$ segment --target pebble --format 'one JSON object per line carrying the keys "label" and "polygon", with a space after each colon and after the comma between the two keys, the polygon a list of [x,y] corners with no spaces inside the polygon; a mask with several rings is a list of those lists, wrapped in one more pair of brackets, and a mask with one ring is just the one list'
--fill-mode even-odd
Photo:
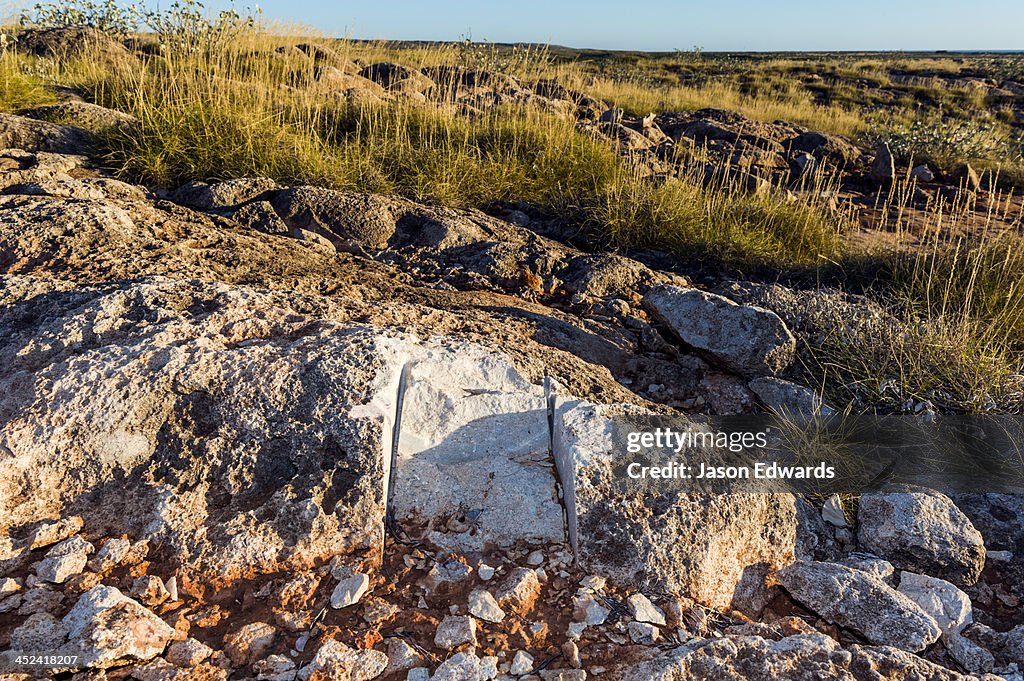
{"label": "pebble", "polygon": [[567,663],[571,666],[577,669],[581,668],[582,666],[579,649],[576,643],[572,641],[567,641],[561,648],[562,654]]}
{"label": "pebble", "polygon": [[540,550],[536,550],[531,552],[528,556],[526,560],[527,564],[534,566],[541,566],[544,562],[544,555]]}
{"label": "pebble", "polygon": [[488,581],[494,576],[495,572],[495,568],[482,562],[478,568],[478,574],[482,581]]}
{"label": "pebble", "polygon": [[509,671],[510,674],[517,676],[524,675],[530,672],[533,668],[534,662],[534,658],[529,654],[524,651],[518,650],[513,658]]}
{"label": "pebble", "polygon": [[434,638],[435,646],[445,650],[451,650],[463,644],[477,645],[476,631],[477,627],[476,622],[472,617],[449,615],[444,618],[438,626]]}
{"label": "pebble", "polygon": [[476,589],[469,594],[469,612],[476,617],[485,621],[495,623],[499,623],[503,621],[506,615],[499,605],[497,601],[491,593],[485,589]]}
{"label": "pebble", "polygon": [[643,594],[638,593],[628,597],[628,603],[630,611],[634,618],[638,622],[649,623],[661,626],[666,626],[666,620],[664,612],[658,608]]}
{"label": "pebble", "polygon": [[630,639],[635,643],[643,645],[650,645],[656,643],[660,637],[660,630],[655,626],[645,622],[639,622],[635,621],[629,623],[628,628]]}
{"label": "pebble", "polygon": [[406,679],[408,681],[429,681],[430,673],[428,668],[422,667],[412,668],[407,674]]}
{"label": "pebble", "polygon": [[341,609],[352,605],[358,602],[367,591],[369,587],[369,575],[358,573],[352,576],[342,580],[338,583],[331,595],[331,607],[335,609]]}

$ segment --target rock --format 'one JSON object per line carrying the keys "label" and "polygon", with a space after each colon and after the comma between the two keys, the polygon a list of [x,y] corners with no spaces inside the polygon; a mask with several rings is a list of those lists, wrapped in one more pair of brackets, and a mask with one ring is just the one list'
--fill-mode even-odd
{"label": "rock", "polygon": [[237,667],[248,665],[266,656],[273,644],[278,631],[273,625],[262,622],[252,622],[224,636],[224,650],[231,660],[233,665]]}
{"label": "rock", "polygon": [[943,635],[942,641],[950,657],[969,672],[974,673],[987,673],[993,670],[995,663],[995,658],[993,654],[973,641],[959,634],[951,633]]}
{"label": "rock", "polygon": [[985,561],[985,546],[981,535],[948,497],[933,491],[921,490],[868,493],[861,496],[859,504],[857,538],[861,548],[882,557],[901,569],[937,576],[959,586],[975,584]]}
{"label": "rock", "polygon": [[406,677],[406,681],[430,681],[430,673],[428,668],[422,667],[410,669]]}
{"label": "rock", "polygon": [[929,183],[935,181],[935,176],[927,164],[922,164],[915,167],[911,170],[910,177],[913,180],[923,183]]}
{"label": "rock", "polygon": [[27,28],[18,34],[17,47],[18,51],[40,57],[55,59],[67,59],[87,54],[91,61],[104,60],[121,61],[129,57],[129,53],[125,47],[101,31],[94,28],[83,26],[60,26],[44,28]]}
{"label": "rock", "polygon": [[501,609],[496,599],[490,592],[485,589],[474,589],[469,596],[469,612],[474,616],[485,621],[495,623],[499,623],[505,619],[505,612]]}
{"label": "rock", "polygon": [[981,189],[981,178],[975,169],[969,164],[961,164],[951,172],[950,178],[956,183],[969,191],[976,192]]}
{"label": "rock", "polygon": [[633,621],[629,623],[627,628],[630,638],[634,643],[642,645],[652,645],[658,641],[660,637],[660,633],[659,628],[649,623]]}
{"label": "rock", "polygon": [[21,594],[20,604],[17,614],[28,615],[38,612],[47,612],[54,615],[63,609],[64,597],[62,593],[46,586],[39,585],[28,589]]}
{"label": "rock", "polygon": [[181,186],[170,195],[173,200],[196,209],[206,211],[216,211],[233,209],[260,198],[277,189],[278,185],[273,179],[263,177],[239,178],[210,185],[202,182],[191,182]]}
{"label": "rock", "polygon": [[41,612],[30,615],[19,627],[10,632],[10,650],[30,652],[34,654],[40,654],[55,653],[62,648],[68,632],[65,624],[49,613]]}
{"label": "rock", "polygon": [[139,123],[138,119],[131,115],[126,113],[87,102],[81,101],[66,101],[55,104],[42,106],[21,112],[21,115],[35,119],[69,124],[80,127],[92,132],[98,132],[108,130],[112,128],[119,128],[126,131]]}
{"label": "rock", "polygon": [[445,650],[451,650],[463,644],[477,645],[476,630],[476,622],[471,616],[457,616],[449,615],[444,618],[438,626],[434,638],[435,646]]}
{"label": "rock", "polygon": [[482,662],[473,652],[459,652],[449,658],[439,665],[432,676],[430,681],[484,681]]}
{"label": "rock", "polygon": [[823,679],[840,679],[852,681],[903,681],[914,679],[933,681],[970,681],[967,677],[895,648],[853,645],[846,651],[834,640],[822,633],[792,635],[775,641],[755,636],[728,636],[710,639],[695,639],[646,661],[626,661],[618,663],[599,678],[609,681],[675,681],[683,679],[742,679],[750,681],[773,681],[779,679],[790,681],[819,681]]}
{"label": "rock", "polygon": [[274,210],[272,205],[266,201],[254,201],[244,205],[232,213],[231,218],[243,226],[268,234],[279,235],[285,235],[289,233],[288,227]]}
{"label": "rock", "polygon": [[327,239],[340,250],[357,252],[362,249],[377,250],[386,247],[396,228],[396,223],[403,214],[412,208],[403,200],[365,194],[357,194],[307,186],[302,186],[279,191],[270,200],[275,210],[289,227],[311,231]]}
{"label": "rock", "polygon": [[80,655],[79,664],[84,667],[103,669],[132,662],[146,661],[162,653],[170,640],[175,637],[175,631],[154,614],[135,601],[125,596],[116,588],[100,585],[91,589],[80,597],[70,612],[62,620],[68,632],[69,648]]}
{"label": "rock", "polygon": [[397,64],[384,62],[373,64],[364,68],[359,72],[360,76],[376,83],[389,90],[396,90],[410,92],[424,92],[434,87],[434,82],[417,70]]}
{"label": "rock", "polygon": [[884,188],[890,186],[894,181],[896,177],[896,173],[895,160],[887,144],[881,144],[876,148],[875,157],[870,167],[869,174],[870,179],[877,185]]}
{"label": "rock", "polygon": [[832,494],[823,504],[821,514],[823,520],[834,527],[841,528],[849,528],[841,498],[838,494]]}
{"label": "rock", "polygon": [[747,386],[755,393],[762,404],[772,411],[780,414],[807,417],[821,416],[826,417],[834,414],[834,410],[824,403],[823,399],[812,389],[787,381],[773,377],[762,377],[751,380]]}
{"label": "rock", "polygon": [[582,662],[578,645],[572,641],[566,641],[561,648],[562,655],[565,660],[570,666],[578,669],[582,667]]}
{"label": "rock", "polygon": [[131,543],[128,539],[118,538],[111,538],[102,544],[96,554],[87,564],[88,568],[93,571],[102,574],[122,564],[128,556],[131,547]]}
{"label": "rock", "polygon": [[561,669],[545,669],[540,671],[540,676],[543,681],[585,681],[587,677],[586,671],[575,669],[571,670]]}
{"label": "rock", "polygon": [[131,594],[144,604],[150,607],[154,607],[166,601],[170,596],[163,582],[160,578],[153,575],[143,575],[138,577],[133,581],[131,589]]}
{"label": "rock", "polygon": [[180,667],[193,667],[200,664],[209,658],[212,654],[213,650],[201,642],[193,638],[186,638],[185,640],[173,641],[168,647],[165,657],[168,662]]}
{"label": "rock", "polygon": [[979,623],[974,623],[965,628],[961,633],[964,637],[978,644],[984,649],[992,653],[997,664],[1004,667],[1013,664],[1015,664],[1024,669],[1024,625],[1019,625],[1005,632],[998,632],[987,626]]}
{"label": "rock", "polygon": [[388,638],[387,649],[388,664],[385,673],[405,672],[417,667],[423,663],[423,656],[414,648],[401,638]]}
{"label": "rock", "polygon": [[651,593],[686,594],[705,606],[730,609],[734,594],[747,572],[763,576],[792,562],[796,541],[796,499],[790,494],[723,494],[688,492],[672,486],[639,485],[635,488],[622,485],[616,469],[622,459],[612,435],[623,409],[595,405],[576,400],[556,399],[554,448],[559,478],[565,490],[569,536],[582,570],[602,575],[612,581]]}
{"label": "rock", "polygon": [[786,368],[794,359],[796,346],[795,340],[784,323],[775,313],[762,308],[738,305],[724,297],[697,290],[665,285],[653,288],[643,298],[643,306],[663,323],[684,343],[706,353],[732,370],[744,375],[757,376],[776,374]]}
{"label": "rock", "polygon": [[811,561],[799,561],[777,573],[778,578],[783,587],[796,599],[830,622],[856,631],[873,643],[892,646],[912,652],[920,651],[938,640],[941,630],[934,620],[915,603],[880,580],[866,573],[836,564]]}
{"label": "rock", "polygon": [[839,558],[839,550],[834,537],[835,528],[825,522],[820,511],[813,505],[804,499],[797,496],[795,500],[796,514],[796,538],[794,550],[795,557],[802,560],[815,560],[830,561]]}
{"label": "rock", "polygon": [[79,532],[83,526],[83,520],[81,516],[72,516],[55,522],[42,524],[33,530],[28,539],[29,548],[34,549],[55,544]]}
{"label": "rock", "polygon": [[661,609],[656,607],[647,597],[642,594],[637,593],[630,596],[627,600],[630,612],[636,621],[655,624],[659,626],[666,626],[665,614]]}
{"label": "rock", "polygon": [[36,569],[36,573],[40,579],[53,583],[63,583],[72,576],[80,573],[85,569],[88,559],[88,555],[94,551],[93,546],[76,535],[64,540],[53,547],[39,564]]}
{"label": "rock", "polygon": [[295,663],[286,657],[279,655],[272,655],[253,664],[253,670],[256,672],[258,681],[294,681],[296,676],[295,667]]}
{"label": "rock", "polygon": [[573,616],[576,621],[580,621],[589,626],[595,626],[603,624],[607,619],[611,612],[610,608],[604,606],[592,595],[588,593],[584,593],[575,595],[573,602],[574,606]]}
{"label": "rock", "polygon": [[905,595],[920,606],[939,626],[944,633],[959,633],[972,619],[970,598],[965,593],[947,581],[924,575],[903,571],[900,575],[899,592]]}
{"label": "rock", "polygon": [[61,154],[84,154],[88,149],[91,139],[89,133],[82,128],[69,125],[62,125],[4,113],[0,113],[0,148],[12,148],[35,152],[49,152]]}
{"label": "rock", "polygon": [[11,577],[0,577],[0,601],[2,601],[11,595],[16,593],[22,589],[22,585],[19,580]]}
{"label": "rock", "polygon": [[497,601],[503,609],[511,611],[521,616],[525,616],[534,606],[535,602],[541,591],[541,585],[535,571],[527,568],[517,567],[511,571],[494,594]]}
{"label": "rock", "polygon": [[869,555],[871,554],[855,553],[847,556],[838,561],[841,564],[866,573],[888,584],[892,585],[895,576],[893,567],[888,561]]}
{"label": "rock", "polygon": [[346,579],[339,581],[332,593],[331,598],[331,607],[337,609],[348,607],[358,602],[367,591],[369,587],[369,575],[358,573]]}
{"label": "rock", "polygon": [[493,578],[495,572],[495,568],[486,564],[480,564],[477,571],[479,578],[484,581],[488,581]]}
{"label": "rock", "polygon": [[513,676],[519,676],[527,674],[532,671],[534,663],[534,658],[528,653],[522,650],[518,650],[513,657],[509,671]]}
{"label": "rock", "polygon": [[840,170],[854,166],[861,154],[860,149],[847,139],[841,136],[809,131],[800,134],[790,142],[791,148],[796,151],[801,151],[811,154],[815,159],[826,161]]}
{"label": "rock", "polygon": [[304,681],[370,681],[381,675],[387,667],[388,659],[385,653],[375,650],[355,650],[341,642],[333,639],[327,639],[321,645],[312,661],[298,671],[298,678]]}

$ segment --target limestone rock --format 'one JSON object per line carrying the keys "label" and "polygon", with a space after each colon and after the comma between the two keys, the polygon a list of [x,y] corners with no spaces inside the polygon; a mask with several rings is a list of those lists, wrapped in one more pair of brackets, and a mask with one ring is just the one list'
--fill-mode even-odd
{"label": "limestone rock", "polygon": [[474,616],[485,621],[495,623],[499,623],[505,619],[505,613],[501,608],[493,595],[485,589],[476,589],[469,594],[468,610]]}
{"label": "limestone rock", "polygon": [[252,201],[277,189],[278,185],[273,179],[263,177],[239,178],[210,185],[202,182],[191,182],[181,186],[170,195],[173,200],[197,209],[206,211],[232,209]]}
{"label": "limestone rock", "polygon": [[272,205],[288,226],[312,231],[329,240],[340,250],[357,252],[361,249],[374,250],[384,248],[393,234],[399,217],[410,209],[409,204],[401,200],[371,195],[342,192],[315,187],[303,186],[283,190],[276,193],[271,200]]}
{"label": "limestone rock", "polygon": [[748,386],[765,406],[776,413],[803,417],[828,416],[833,414],[834,410],[824,403],[823,399],[812,389],[787,381],[773,377],[761,377],[750,381]]}
{"label": "limestone rock", "polygon": [[386,653],[375,650],[356,650],[335,639],[328,639],[321,645],[312,661],[298,671],[298,678],[304,681],[370,681],[381,675],[387,666],[388,660]]}
{"label": "limestone rock", "polygon": [[92,545],[76,535],[62,541],[47,552],[46,556],[37,566],[36,573],[40,579],[53,583],[64,583],[72,576],[80,573],[85,569],[88,559],[88,555],[94,550]]}
{"label": "limestone rock", "polygon": [[67,636],[67,629],[63,622],[46,612],[40,612],[31,615],[18,627],[10,635],[10,649],[14,651],[23,651],[37,653],[55,652],[61,649]]}
{"label": "limestone rock", "polygon": [[797,523],[795,498],[789,494],[722,494],[687,492],[674,487],[645,484],[633,488],[622,484],[615,470],[619,454],[614,443],[612,418],[620,414],[621,409],[559,399],[556,406],[555,448],[559,477],[565,489],[569,535],[582,569],[605,576],[614,582],[647,591],[688,595],[705,606],[730,608],[735,591],[746,573],[757,571],[763,575],[793,562]]}
{"label": "limestone rock", "polygon": [[263,622],[252,622],[224,636],[224,649],[235,666],[242,666],[250,664],[264,657],[272,646],[277,633],[275,626]]}
{"label": "limestone rock", "polygon": [[131,547],[131,543],[128,539],[120,538],[111,538],[102,544],[96,554],[87,564],[88,568],[93,571],[99,573],[103,573],[118,566],[128,557]]}
{"label": "limestone rock", "polygon": [[93,132],[97,132],[117,128],[124,130],[138,124],[138,119],[129,114],[84,101],[66,101],[60,103],[42,106],[21,112],[21,115],[41,120],[56,121],[67,124],[72,124]]}
{"label": "limestone rock", "polygon": [[896,591],[880,580],[858,570],[831,563],[799,561],[780,571],[778,578],[783,587],[796,599],[830,622],[855,630],[873,643],[892,646],[912,652],[920,651],[938,640],[941,630],[933,618],[906,596]]}
{"label": "limestone rock", "polygon": [[698,290],[664,285],[653,288],[643,298],[644,307],[670,329],[683,343],[707,354],[737,373],[750,376],[774,375],[785,369],[794,360],[796,345],[795,340],[783,321],[774,313],[763,308],[739,305],[724,297]]}
{"label": "limestone rock", "polygon": [[80,597],[73,608],[62,620],[68,632],[69,647],[81,655],[80,662],[84,667],[104,669],[129,662],[146,661],[162,653],[168,643],[175,635],[175,631],[154,614],[135,601],[125,596],[116,588],[101,585],[93,588]]}
{"label": "limestone rock", "polygon": [[212,649],[194,638],[191,637],[184,640],[174,641],[169,645],[165,656],[168,662],[180,667],[193,667],[198,665],[210,657],[214,653]]}
{"label": "limestone rock", "polygon": [[434,638],[435,645],[444,650],[450,650],[467,643],[474,646],[477,644],[476,632],[477,628],[476,622],[471,616],[457,616],[449,615],[444,618],[438,626]]}
{"label": "limestone rock", "polygon": [[342,580],[337,584],[331,596],[331,607],[337,609],[348,607],[358,602],[367,591],[369,587],[369,576],[362,573],[361,572]]}
{"label": "limestone rock", "polygon": [[482,662],[473,652],[459,652],[442,662],[431,677],[431,681],[485,681]]}
{"label": "limestone rock", "polygon": [[666,626],[666,620],[664,612],[653,604],[645,595],[637,593],[630,596],[627,601],[630,611],[635,621],[649,623],[661,626]]}
{"label": "limestone rock", "polygon": [[985,548],[982,536],[947,496],[929,490],[871,492],[860,497],[858,515],[858,539],[860,547],[887,560],[898,568],[939,577],[960,586],[972,585],[976,582],[985,561]]}
{"label": "limestone rock", "polygon": [[28,539],[29,548],[33,549],[52,545],[70,537],[81,530],[84,523],[81,516],[73,516],[51,523],[43,523],[34,529]]}
{"label": "limestone rock", "polygon": [[887,144],[883,144],[876,147],[875,157],[870,167],[869,176],[873,182],[883,188],[891,185],[895,179],[896,175],[896,170],[894,158]]}
{"label": "limestone rock", "polygon": [[494,595],[501,607],[516,613],[521,616],[525,616],[533,607],[535,602],[541,591],[541,585],[535,571],[527,568],[517,567],[510,572],[496,591]]}

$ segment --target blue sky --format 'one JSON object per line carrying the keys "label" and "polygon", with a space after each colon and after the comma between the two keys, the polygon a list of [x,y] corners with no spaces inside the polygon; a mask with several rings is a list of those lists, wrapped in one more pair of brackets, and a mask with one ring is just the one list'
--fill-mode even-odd
{"label": "blue sky", "polygon": [[[699,0],[637,2],[600,0],[578,1],[531,0],[426,2],[406,0],[364,0],[334,4],[320,0],[264,0],[259,3],[268,19],[309,24],[328,34],[365,38],[454,40],[470,33],[474,39],[501,42],[524,41],[612,49],[667,50],[701,47],[707,50],[929,50],[1024,49],[1024,0],[933,0],[921,3],[904,0],[733,0],[729,1]],[[223,5],[223,0],[210,0],[211,8]]]}

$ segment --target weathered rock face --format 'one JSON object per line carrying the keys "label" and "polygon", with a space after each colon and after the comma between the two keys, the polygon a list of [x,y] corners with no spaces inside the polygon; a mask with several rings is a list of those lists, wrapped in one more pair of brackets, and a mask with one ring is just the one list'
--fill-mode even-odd
{"label": "weathered rock face", "polygon": [[742,375],[759,376],[777,374],[787,367],[794,358],[796,346],[795,340],[784,323],[775,313],[762,308],[738,305],[724,297],[702,291],[669,286],[657,286],[644,296],[644,306],[686,344],[706,353]]}
{"label": "weathered rock face", "polygon": [[[382,418],[355,419],[349,415],[388,371],[372,349],[377,335],[372,329],[323,325],[295,311],[285,300],[214,285],[192,285],[161,280],[58,294],[31,294],[32,280],[7,281],[25,292],[24,303],[5,308],[0,316],[5,392],[0,403],[2,443],[9,454],[0,467],[0,504],[8,528],[82,507],[90,525],[149,534],[169,543],[188,574],[216,583],[244,574],[307,564],[320,557],[378,545],[381,539],[388,430]],[[116,383],[98,379],[117,375]]]}
{"label": "weathered rock face", "polygon": [[710,607],[729,607],[742,581],[751,574],[761,578],[793,561],[796,538],[796,506],[792,494],[690,494],[655,481],[639,490],[627,490],[614,471],[617,455],[611,436],[613,410],[575,401],[560,401],[556,409],[555,454],[567,506],[569,535],[584,569],[645,588],[685,594]]}
{"label": "weathered rock face", "polygon": [[617,681],[682,681],[690,679],[743,679],[749,681],[817,681],[821,679],[834,679],[848,681],[902,681],[906,679],[928,679],[932,681],[969,681],[967,677],[897,649],[886,647],[875,648],[855,645],[846,651],[832,639],[820,633],[794,635],[775,642],[754,636],[730,636],[717,639],[696,639],[646,662],[622,664],[602,677]]}
{"label": "weathered rock face", "polygon": [[985,562],[985,547],[982,536],[948,497],[930,490],[899,492],[884,492],[865,494],[860,499],[858,515],[858,540],[861,547],[889,561],[899,568],[936,576],[961,586],[974,584]]}
{"label": "weathered rock face", "polygon": [[833,563],[799,561],[780,571],[778,578],[783,587],[796,599],[829,621],[856,631],[875,644],[892,646],[912,652],[919,652],[938,639],[941,631],[936,622],[924,610],[908,597],[896,591],[882,581],[864,572]]}

